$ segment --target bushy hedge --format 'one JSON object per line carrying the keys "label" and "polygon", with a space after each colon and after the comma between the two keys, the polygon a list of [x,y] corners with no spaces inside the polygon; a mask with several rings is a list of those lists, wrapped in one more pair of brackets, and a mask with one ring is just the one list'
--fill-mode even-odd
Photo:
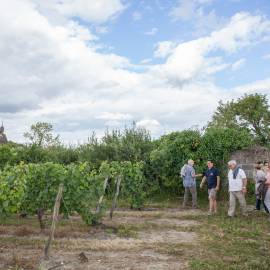
{"label": "bushy hedge", "polygon": [[147,131],[134,129],[126,129],[123,133],[117,132],[107,133],[100,141],[92,136],[88,143],[74,147],[59,146],[43,148],[33,145],[27,145],[9,144],[0,146],[0,168],[7,166],[17,165],[21,162],[39,164],[51,162],[60,166],[73,166],[86,162],[91,165],[89,169],[98,171],[103,162],[128,162],[141,164],[140,169],[143,173],[144,185],[146,188],[148,197],[158,191],[160,192],[178,193],[182,191],[179,176],[179,170],[190,158],[194,160],[197,172],[202,172],[205,168],[205,162],[209,159],[214,160],[218,167],[222,169],[226,163],[229,156],[233,151],[245,148],[253,143],[251,135],[246,129],[236,128],[223,128],[211,127],[202,132],[198,130],[187,130],[179,132],[174,132],[163,136],[157,140],[152,140]]}
{"label": "bushy hedge", "polygon": [[195,168],[198,173],[202,173],[206,167],[206,161],[209,159],[213,160],[220,169],[224,169],[231,152],[250,146],[252,143],[252,138],[247,131],[238,129],[216,128],[209,128],[202,134],[196,130],[191,130],[180,132],[174,132],[168,135],[163,136],[159,141],[155,150],[152,151],[150,156],[151,160],[151,166],[152,174],[155,178],[161,189],[169,190],[171,192],[177,192],[181,191],[181,183],[179,180],[179,173],[182,166],[186,163],[188,159],[193,159],[195,162]]}

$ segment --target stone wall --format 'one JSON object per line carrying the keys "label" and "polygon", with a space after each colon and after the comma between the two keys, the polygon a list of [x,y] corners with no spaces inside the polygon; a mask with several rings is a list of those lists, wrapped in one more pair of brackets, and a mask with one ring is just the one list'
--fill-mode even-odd
{"label": "stone wall", "polygon": [[270,149],[268,148],[263,147],[259,146],[254,146],[252,147],[244,150],[240,150],[235,152],[231,155],[231,159],[232,159],[236,160],[238,164],[242,167],[246,174],[248,178],[253,178],[254,172],[254,165],[259,161],[270,161]]}

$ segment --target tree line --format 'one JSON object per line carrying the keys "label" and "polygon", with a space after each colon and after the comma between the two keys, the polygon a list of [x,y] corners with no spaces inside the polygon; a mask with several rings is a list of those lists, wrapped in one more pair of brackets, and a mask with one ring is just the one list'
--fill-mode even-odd
{"label": "tree line", "polygon": [[270,114],[269,105],[266,95],[257,94],[245,95],[238,99],[226,103],[220,102],[210,122],[202,129],[191,129],[169,133],[157,139],[152,138],[149,131],[134,124],[121,130],[106,131],[103,137],[98,139],[93,132],[86,143],[74,146],[69,146],[62,144],[58,135],[54,135],[52,124],[39,122],[31,126],[29,131],[24,134],[29,143],[19,144],[12,142],[0,146],[0,167],[11,166],[21,163],[41,163],[50,162],[65,165],[87,162],[94,169],[98,169],[104,161],[110,162],[119,161],[117,162],[129,161],[133,163],[142,162],[147,189],[150,193],[159,191],[178,192],[182,191],[179,187],[179,168],[191,157],[196,163],[196,170],[203,171],[206,159],[213,159],[219,167],[224,167],[230,154],[234,151],[248,147],[254,144],[258,144],[266,146],[270,146]]}

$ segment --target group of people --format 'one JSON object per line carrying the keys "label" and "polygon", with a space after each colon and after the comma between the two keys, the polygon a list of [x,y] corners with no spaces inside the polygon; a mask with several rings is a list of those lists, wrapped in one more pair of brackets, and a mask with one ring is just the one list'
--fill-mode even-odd
{"label": "group of people", "polygon": [[[207,170],[202,174],[196,174],[194,167],[194,161],[190,159],[187,164],[186,164],[181,168],[180,175],[183,180],[184,192],[183,208],[187,205],[189,194],[192,196],[192,207],[197,209],[197,196],[196,177],[202,177],[200,188],[202,189],[205,183],[207,183],[209,203],[209,215],[216,214],[217,212],[217,194],[221,186],[221,182],[219,170],[214,166],[214,162],[211,160],[207,160]],[[229,160],[228,165],[229,207],[228,212],[228,217],[234,217],[236,208],[236,202],[238,201],[240,205],[242,214],[247,216],[247,209],[245,196],[247,192],[247,178],[243,169],[239,166],[235,160]],[[266,162],[262,163],[258,162],[255,167],[255,172],[254,179],[255,183],[256,205],[255,210],[260,210],[261,204],[263,204],[265,210],[268,214],[270,210],[270,163]]]}

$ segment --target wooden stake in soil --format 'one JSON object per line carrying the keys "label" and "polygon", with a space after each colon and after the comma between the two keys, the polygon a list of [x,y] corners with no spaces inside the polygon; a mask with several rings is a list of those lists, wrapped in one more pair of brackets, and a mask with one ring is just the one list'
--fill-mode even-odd
{"label": "wooden stake in soil", "polygon": [[110,217],[112,220],[114,209],[115,209],[117,200],[119,193],[121,181],[121,177],[119,176],[117,180],[116,187],[116,193],[115,193],[112,205],[110,212]]}
{"label": "wooden stake in soil", "polygon": [[45,259],[49,259],[51,243],[54,238],[54,233],[56,225],[58,218],[59,211],[61,199],[62,197],[63,188],[63,184],[60,184],[59,187],[57,196],[55,202],[53,214],[52,223],[49,237],[47,243],[45,247],[44,254],[45,252]]}
{"label": "wooden stake in soil", "polygon": [[103,188],[103,192],[99,199],[96,209],[96,214],[99,214],[101,209],[101,205],[103,200],[103,198],[105,194],[106,188],[108,183],[108,179],[110,178],[106,177],[104,183]]}
{"label": "wooden stake in soil", "polygon": [[37,216],[39,221],[40,227],[41,232],[43,232],[45,228],[45,225],[43,221],[43,216],[45,212],[45,210],[41,208],[40,207],[37,211]]}

